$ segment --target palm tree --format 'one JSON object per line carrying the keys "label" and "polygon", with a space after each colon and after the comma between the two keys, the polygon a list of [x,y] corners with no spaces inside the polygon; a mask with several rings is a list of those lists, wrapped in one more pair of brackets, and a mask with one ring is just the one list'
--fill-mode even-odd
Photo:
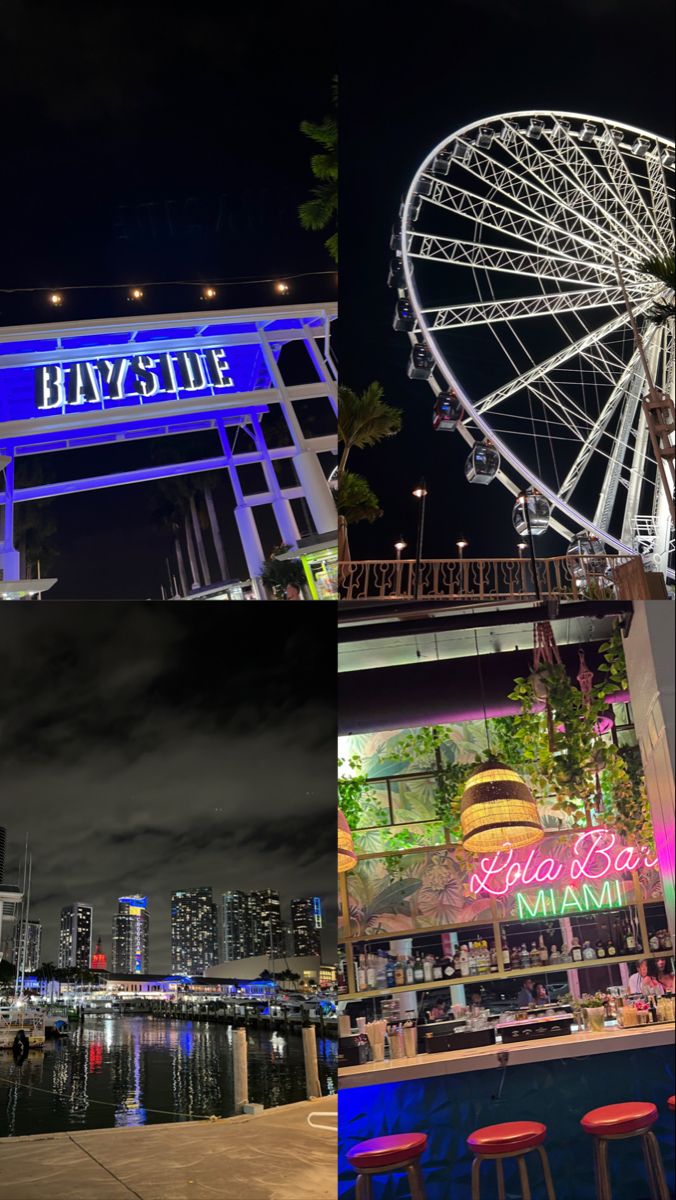
{"label": "palm tree", "polygon": [[646,315],[653,325],[659,326],[664,324],[676,315],[676,306],[674,302],[674,294],[676,283],[676,275],[674,255],[674,251],[663,255],[655,255],[647,258],[640,263],[638,267],[640,272],[653,278],[663,288],[671,290],[671,300],[657,300]]}
{"label": "palm tree", "polygon": [[338,434],[341,451],[337,474],[339,519],[339,561],[349,562],[348,525],[364,519],[372,521],[381,515],[378,500],[363,477],[346,473],[350,450],[367,448],[399,432],[402,421],[402,412],[383,402],[383,387],[375,380],[360,394],[345,386],[339,388]]}
{"label": "palm tree", "polygon": [[[312,197],[299,206],[299,216],[302,227],[307,230],[323,230],[332,225],[336,218],[338,202],[337,97],[337,79],[334,78],[332,88],[332,104],[333,112],[326,116],[320,124],[304,121],[300,125],[301,132],[322,148],[322,152],[311,156],[311,167],[318,185],[312,189]],[[338,262],[338,235],[336,231],[324,242],[333,260]]]}

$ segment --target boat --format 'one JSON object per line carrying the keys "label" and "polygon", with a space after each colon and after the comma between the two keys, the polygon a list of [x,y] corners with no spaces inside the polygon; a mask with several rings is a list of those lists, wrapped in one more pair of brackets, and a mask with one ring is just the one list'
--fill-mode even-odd
{"label": "boat", "polygon": [[30,1048],[45,1046],[45,1022],[43,1014],[36,1011],[23,1004],[13,1004],[7,1009],[0,1010],[0,1050],[12,1050],[16,1036],[22,1029],[27,1034]]}

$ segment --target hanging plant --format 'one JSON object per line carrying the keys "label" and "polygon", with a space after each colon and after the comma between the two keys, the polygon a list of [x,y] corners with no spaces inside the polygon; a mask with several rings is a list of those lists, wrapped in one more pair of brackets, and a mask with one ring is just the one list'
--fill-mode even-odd
{"label": "hanging plant", "polygon": [[371,781],[365,771],[361,756],[355,754],[348,759],[338,758],[338,805],[352,830],[357,830],[361,827],[383,825],[387,823],[389,815],[379,799]]}

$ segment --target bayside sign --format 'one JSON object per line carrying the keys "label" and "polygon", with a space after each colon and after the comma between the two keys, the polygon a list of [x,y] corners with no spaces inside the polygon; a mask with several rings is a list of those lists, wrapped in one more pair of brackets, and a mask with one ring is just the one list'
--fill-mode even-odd
{"label": "bayside sign", "polygon": [[135,356],[73,363],[66,366],[51,364],[35,369],[35,405],[40,410],[77,407],[89,404],[101,405],[105,400],[121,402],[132,392],[135,402],[165,393],[196,392],[209,388],[229,389],[234,387],[225,350],[219,347],[197,351],[165,352],[155,355],[143,354]]}
{"label": "bayside sign", "polygon": [[624,845],[613,831],[599,828],[582,831],[574,840],[570,860],[566,862],[541,854],[541,847],[534,847],[522,861],[513,850],[498,851],[495,855],[481,858],[479,868],[471,877],[469,887],[473,895],[505,896],[517,889],[540,888],[545,884],[601,881],[645,868],[656,869],[659,863],[653,851],[646,846],[638,847]]}

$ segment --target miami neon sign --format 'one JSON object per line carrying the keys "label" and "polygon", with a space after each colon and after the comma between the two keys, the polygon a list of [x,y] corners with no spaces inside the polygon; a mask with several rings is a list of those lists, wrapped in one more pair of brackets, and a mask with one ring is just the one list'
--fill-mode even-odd
{"label": "miami neon sign", "polygon": [[623,885],[620,879],[606,879],[599,890],[586,882],[579,888],[567,885],[561,894],[552,889],[539,889],[535,896],[517,892],[515,896],[518,920],[528,920],[543,917],[564,917],[576,912],[585,912],[607,908],[616,908],[624,906]]}
{"label": "miami neon sign", "polygon": [[35,368],[35,405],[40,410],[102,403],[106,400],[123,401],[130,390],[143,400],[162,393],[177,393],[179,388],[188,391],[200,391],[209,387],[228,389],[234,386],[225,350],[221,348],[211,348],[201,351],[164,352],[156,355],[142,354],[134,356],[73,363],[66,367],[58,363]]}
{"label": "miami neon sign", "polygon": [[608,829],[587,829],[578,835],[573,844],[571,861],[567,863],[541,853],[538,847],[533,848],[524,860],[520,861],[513,850],[498,851],[495,855],[483,857],[479,864],[479,870],[470,877],[470,891],[475,895],[505,896],[514,890],[556,883],[567,877],[571,885],[583,881],[591,884],[644,868],[655,869],[658,864],[657,858],[648,846],[637,847],[622,844],[616,834]]}

